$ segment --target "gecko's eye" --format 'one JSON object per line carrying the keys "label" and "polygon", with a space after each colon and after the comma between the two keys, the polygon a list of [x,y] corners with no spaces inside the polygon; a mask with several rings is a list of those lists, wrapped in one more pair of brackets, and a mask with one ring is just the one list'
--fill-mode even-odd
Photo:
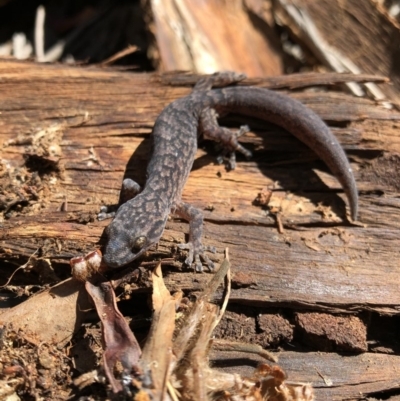
{"label": "gecko's eye", "polygon": [[145,244],[146,244],[147,240],[146,236],[140,236],[136,238],[135,238],[132,243],[132,250],[137,251],[141,250]]}

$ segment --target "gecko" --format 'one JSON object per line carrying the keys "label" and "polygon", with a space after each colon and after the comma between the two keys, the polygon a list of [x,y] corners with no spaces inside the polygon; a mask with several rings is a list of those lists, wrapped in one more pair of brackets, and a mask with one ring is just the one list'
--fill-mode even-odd
{"label": "gecko", "polygon": [[203,262],[212,271],[215,266],[205,252],[215,250],[202,244],[203,215],[200,210],[181,200],[182,192],[192,167],[197,150],[199,136],[219,142],[229,157],[228,164],[232,170],[236,164],[235,152],[243,153],[246,158],[251,157],[251,152],[242,146],[237,139],[250,128],[243,126],[235,132],[218,124],[217,117],[231,113],[254,117],[273,123],[285,129],[313,150],[325,163],[341,184],[348,200],[352,220],[357,220],[358,208],[358,195],[355,179],[345,152],[329,128],[316,113],[298,101],[286,95],[263,88],[233,85],[244,79],[245,75],[232,72],[220,72],[201,79],[195,85],[192,93],[169,104],[156,119],[152,132],[152,154],[147,167],[147,179],[143,189],[134,181],[128,178],[123,181],[120,198],[122,202],[115,213],[108,213],[106,207],[102,208],[98,216],[99,220],[115,217],[105,229],[106,243],[104,248],[103,261],[111,268],[119,268],[133,261],[161,239],[170,212],[189,222],[189,242],[178,246],[189,251],[184,264],[190,266],[194,265],[196,271],[203,271]]}

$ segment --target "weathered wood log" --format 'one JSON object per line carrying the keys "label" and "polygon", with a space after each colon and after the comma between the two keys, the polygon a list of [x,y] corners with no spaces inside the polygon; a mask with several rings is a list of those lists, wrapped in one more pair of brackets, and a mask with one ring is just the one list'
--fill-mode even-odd
{"label": "weathered wood log", "polygon": [[[218,251],[214,258],[218,262],[223,248],[230,246],[233,266],[251,276],[252,285],[234,291],[233,300],[264,305],[293,303],[335,310],[354,308],[398,313],[400,297],[397,287],[399,203],[396,197],[396,182],[391,179],[398,160],[395,154],[400,144],[393,131],[400,119],[400,113],[382,108],[367,100],[330,92],[295,93],[295,97],[316,110],[326,120],[340,127],[336,132],[350,156],[360,192],[360,222],[368,226],[351,226],[346,222],[343,195],[337,182],[304,146],[276,127],[269,128],[266,140],[251,133],[242,141],[256,153],[251,162],[239,161],[236,171],[228,172],[212,161],[215,156],[200,149],[184,193],[184,200],[205,210],[205,244],[216,244]],[[117,203],[120,183],[124,175],[133,176],[143,183],[149,148],[147,138],[157,114],[169,102],[188,93],[190,88],[164,86],[162,77],[151,75],[135,75],[92,68],[88,69],[35,65],[4,60],[1,64],[1,120],[3,204],[17,202],[20,195],[22,204],[6,212],[11,218],[4,221],[1,240],[2,258],[10,259],[23,255],[27,257],[40,247],[43,257],[66,259],[96,245],[106,223],[97,223],[95,217],[100,205]],[[187,223],[171,220],[158,249],[169,257],[171,247],[183,240]],[[169,274],[170,284],[189,289],[193,287],[192,272]],[[253,204],[262,188],[271,193],[269,206],[279,210],[278,215]],[[278,233],[276,219],[282,222],[285,232]],[[257,133],[266,131],[265,126],[256,122]],[[381,170],[370,168],[382,162]],[[390,152],[377,159],[370,156]],[[197,280],[200,286],[204,279],[199,274]],[[63,204],[67,211],[58,212]]]}
{"label": "weathered wood log", "polygon": [[[281,129],[255,120],[245,121],[254,129],[241,140],[255,155],[249,162],[239,158],[237,170],[229,172],[214,162],[216,154],[208,143],[201,144],[183,198],[205,212],[204,243],[218,247],[212,260],[221,261],[223,248],[229,247],[234,276],[231,302],[261,309],[283,307],[287,310],[303,309],[353,315],[363,311],[392,315],[400,315],[399,277],[400,217],[399,184],[397,178],[399,164],[400,138],[396,131],[400,125],[400,113],[372,102],[334,91],[326,91],[325,86],[334,87],[347,80],[385,82],[383,78],[367,76],[314,75],[308,73],[302,82],[302,75],[253,80],[252,85],[285,89],[324,85],[324,90],[287,92],[315,110],[328,122],[348,153],[360,192],[360,224],[352,225],[347,221],[345,198],[339,185],[313,153]],[[122,179],[129,176],[143,183],[150,150],[148,138],[156,116],[170,102],[189,93],[195,77],[183,74],[131,74],[107,69],[40,65],[3,59],[0,63],[0,181],[0,206],[3,211],[0,235],[1,280],[5,282],[14,264],[38,267],[44,259],[52,266],[62,266],[55,273],[62,276],[66,274],[69,258],[89,251],[101,244],[101,234],[108,222],[97,222],[96,215],[101,204],[116,204]],[[178,253],[176,245],[184,240],[188,227],[186,222],[171,218],[158,248],[148,253],[146,260],[164,259],[167,265],[165,281],[170,290],[182,289],[187,292],[199,290],[209,278],[208,274],[196,274],[181,266],[185,256]],[[371,393],[395,388],[393,383],[385,384],[378,380],[381,385],[352,387],[344,396],[360,398],[359,391]],[[388,371],[394,362],[387,356],[368,354],[367,358]],[[238,116],[231,116],[226,122],[236,124]],[[137,284],[138,291],[143,291],[149,283]],[[249,316],[250,324],[256,325],[255,316]],[[264,200],[268,199],[263,207],[256,205]],[[291,365],[286,368],[292,379]],[[291,356],[283,351],[283,359]],[[337,400],[343,393],[334,394]]]}
{"label": "weathered wood log", "polygon": [[[390,400],[398,400],[398,396],[389,397],[398,387],[398,371],[397,367],[400,359],[399,355],[383,355],[367,353],[359,355],[347,356],[328,353],[308,353],[286,352],[280,355],[280,366],[290,374],[288,380],[293,380],[302,383],[313,383],[315,399],[322,401],[353,399],[380,399],[382,395],[386,393]],[[214,366],[224,366],[230,363],[234,368],[224,370],[238,373],[237,365],[241,365],[241,373],[245,375],[250,373],[252,369],[260,359],[254,358],[250,359],[243,353],[220,352],[211,359]]]}

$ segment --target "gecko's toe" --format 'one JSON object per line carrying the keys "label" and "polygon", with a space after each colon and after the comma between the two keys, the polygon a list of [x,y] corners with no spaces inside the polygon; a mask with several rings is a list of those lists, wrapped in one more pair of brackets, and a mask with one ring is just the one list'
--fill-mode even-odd
{"label": "gecko's toe", "polygon": [[247,125],[242,125],[239,130],[236,134],[236,148],[235,150],[242,154],[246,157],[247,160],[251,158],[252,156],[252,152],[244,147],[239,143],[237,142],[237,138],[248,132],[250,132],[250,127]]}
{"label": "gecko's toe", "polygon": [[117,212],[109,210],[112,208],[106,206],[102,206],[100,209],[100,211],[97,215],[97,217],[98,221],[102,221],[110,218],[114,218],[116,213]]}
{"label": "gecko's toe", "polygon": [[194,264],[196,272],[203,272],[203,267],[202,263],[198,254],[196,254],[194,260],[195,258]]}
{"label": "gecko's toe", "polygon": [[[214,264],[207,255],[203,254],[200,255],[201,258],[207,266],[210,271],[213,272],[215,267]],[[201,271],[203,271],[203,267],[201,263]],[[197,271],[197,267],[196,265],[196,269]]]}
{"label": "gecko's toe", "polygon": [[194,263],[196,271],[197,272],[202,272],[204,271],[203,267],[203,263],[207,266],[211,273],[212,272],[214,271],[214,264],[207,255],[202,252],[202,253],[195,254],[194,259],[195,259]]}
{"label": "gecko's toe", "polygon": [[188,255],[185,261],[185,264],[191,264],[193,261],[194,252],[193,245],[190,243],[180,243],[182,244],[178,244],[178,248],[182,250],[188,250]]}

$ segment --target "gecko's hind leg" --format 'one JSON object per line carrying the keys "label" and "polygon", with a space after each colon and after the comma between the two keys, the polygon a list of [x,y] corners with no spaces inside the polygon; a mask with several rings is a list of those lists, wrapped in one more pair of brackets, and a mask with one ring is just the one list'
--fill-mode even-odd
{"label": "gecko's hind leg", "polygon": [[239,137],[250,130],[247,125],[241,126],[239,130],[235,132],[225,127],[221,127],[218,123],[217,119],[218,115],[214,109],[206,108],[201,112],[200,119],[200,129],[205,139],[211,139],[221,144],[223,148],[222,155],[218,158],[218,162],[221,163],[227,158],[227,168],[232,171],[236,166],[236,152],[242,153],[248,160],[252,155],[251,151],[243,147],[238,141]]}
{"label": "gecko's hind leg", "polygon": [[183,218],[189,222],[189,243],[177,245],[181,249],[188,250],[188,256],[185,261],[186,265],[190,266],[194,263],[196,271],[201,272],[203,271],[203,266],[202,259],[211,271],[214,270],[214,264],[204,252],[209,251],[215,253],[215,247],[204,247],[202,243],[203,217],[203,213],[199,210],[189,204],[180,201],[176,206],[174,213]]}
{"label": "gecko's hind leg", "polygon": [[222,71],[224,72],[219,72],[209,75],[202,77],[196,84],[193,89],[193,91],[206,91],[215,88],[225,87],[229,85],[235,84],[247,78],[246,74],[242,74],[231,71]]}
{"label": "gecko's hind leg", "polygon": [[135,197],[141,190],[140,184],[129,178],[125,178],[123,182],[121,188],[119,203],[118,205],[108,206],[103,206],[100,208],[100,212],[97,216],[98,220],[101,221],[110,218],[114,217],[119,206],[131,199]]}

